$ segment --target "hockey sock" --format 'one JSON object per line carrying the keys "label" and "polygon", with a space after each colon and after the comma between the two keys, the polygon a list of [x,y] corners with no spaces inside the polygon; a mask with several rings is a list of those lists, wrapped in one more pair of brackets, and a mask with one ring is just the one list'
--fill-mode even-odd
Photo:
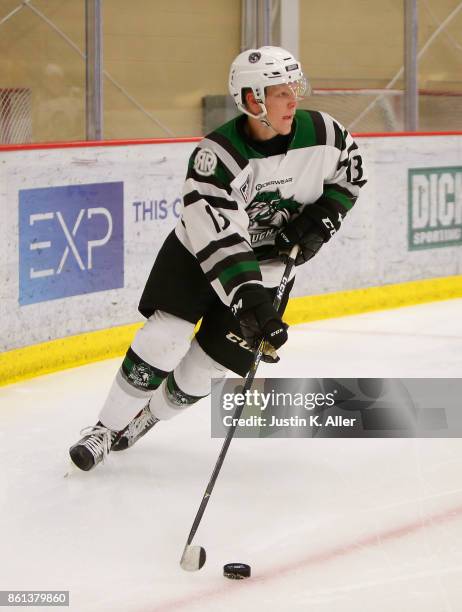
{"label": "hockey sock", "polygon": [[162,386],[161,394],[157,393],[153,395],[150,401],[150,408],[153,415],[160,420],[164,420],[169,419],[179,414],[185,409],[197,402],[208,394],[199,396],[188,394],[180,388],[175,380],[173,372],[171,372]]}
{"label": "hockey sock", "polygon": [[175,380],[174,374],[172,371],[167,377],[165,390],[167,398],[170,403],[180,407],[185,407],[191,405],[195,403],[204,397],[205,397],[209,394],[198,396],[192,395],[182,391]]}
{"label": "hockey sock", "polygon": [[196,339],[193,339],[188,351],[174,371],[170,373],[162,385],[161,389],[152,396],[150,403],[150,409],[154,416],[161,420],[171,418],[180,413],[185,409],[211,393],[211,378],[223,378],[227,370],[207,355],[199,345]]}
{"label": "hockey sock", "polygon": [[138,389],[143,389],[147,391],[152,391],[156,389],[169,374],[143,361],[130,347],[121,366],[121,373],[124,378],[129,384]]}
{"label": "hockey sock", "polygon": [[152,366],[143,360],[130,348],[128,351],[110,390],[109,394],[99,416],[100,420],[105,426],[117,431],[122,430],[147,403],[153,391],[159,387],[163,380],[167,377],[168,373]]}
{"label": "hockey sock", "polygon": [[100,419],[107,427],[117,430],[123,429],[147,404],[151,395],[181,360],[188,350],[194,325],[177,317],[161,311],[156,311],[138,331],[124,359],[104,405],[100,413]]}

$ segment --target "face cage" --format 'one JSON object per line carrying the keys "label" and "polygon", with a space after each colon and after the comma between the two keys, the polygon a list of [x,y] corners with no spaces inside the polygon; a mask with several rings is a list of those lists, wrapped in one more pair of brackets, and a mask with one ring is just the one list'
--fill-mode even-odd
{"label": "face cage", "polygon": [[292,91],[294,95],[295,100],[298,101],[302,100],[307,95],[311,95],[311,88],[305,76],[302,76],[301,78],[295,81],[287,83],[287,84]]}

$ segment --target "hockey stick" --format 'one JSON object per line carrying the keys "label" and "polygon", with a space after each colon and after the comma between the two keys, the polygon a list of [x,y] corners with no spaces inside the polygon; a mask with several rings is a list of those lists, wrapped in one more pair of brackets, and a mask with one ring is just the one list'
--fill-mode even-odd
{"label": "hockey stick", "polygon": [[[204,566],[206,559],[206,552],[204,547],[191,544],[206,508],[226,455],[237,426],[236,424],[242,413],[244,406],[243,404],[237,406],[232,418],[233,424],[228,431],[210,479],[197,512],[180,561],[181,568],[187,571],[196,571]],[[279,310],[299,249],[297,244],[291,251],[273,303],[274,309]],[[241,393],[245,396],[246,392],[249,391],[253,383],[257,369],[262,358],[265,342],[262,338],[255,353],[254,358],[248,373]]]}

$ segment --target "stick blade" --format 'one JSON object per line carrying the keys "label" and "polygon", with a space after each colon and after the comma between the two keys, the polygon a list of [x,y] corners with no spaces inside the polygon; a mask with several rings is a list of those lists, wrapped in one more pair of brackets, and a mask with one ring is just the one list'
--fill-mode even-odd
{"label": "stick blade", "polygon": [[206,552],[204,548],[200,546],[196,546],[186,545],[181,558],[180,563],[181,568],[186,571],[196,571],[202,568],[206,561]]}

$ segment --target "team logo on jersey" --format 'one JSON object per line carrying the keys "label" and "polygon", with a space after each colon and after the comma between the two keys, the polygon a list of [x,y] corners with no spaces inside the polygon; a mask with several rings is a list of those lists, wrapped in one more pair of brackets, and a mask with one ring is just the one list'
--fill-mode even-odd
{"label": "team logo on jersey", "polygon": [[250,220],[249,229],[252,244],[268,244],[272,242],[277,232],[288,223],[292,214],[299,209],[300,204],[290,199],[282,199],[279,189],[272,192],[259,192],[246,210]]}
{"label": "team logo on jersey", "polygon": [[216,155],[212,150],[207,148],[203,148],[198,151],[195,157],[194,162],[194,169],[199,175],[204,176],[211,176],[214,172],[216,168],[217,164],[217,159]]}
{"label": "team logo on jersey", "polygon": [[249,55],[248,59],[250,63],[257,63],[261,58],[261,53],[259,52],[253,52]]}

